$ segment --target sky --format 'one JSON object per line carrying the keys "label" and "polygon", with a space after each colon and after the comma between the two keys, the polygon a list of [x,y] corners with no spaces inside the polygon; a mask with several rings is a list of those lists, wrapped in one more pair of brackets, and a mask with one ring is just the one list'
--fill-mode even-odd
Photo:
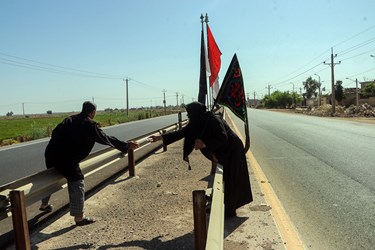
{"label": "sky", "polygon": [[79,0],[50,1],[46,0],[1,0],[0,8],[0,117],[11,111],[15,114],[44,114],[49,110],[56,112],[79,111],[83,102],[87,100],[94,101],[100,110],[108,108],[126,108],[126,88],[125,79],[129,79],[128,84],[129,108],[139,107],[162,106],[164,93],[168,106],[197,100],[199,90],[201,14],[208,14],[210,29],[222,53],[219,83],[223,80],[232,57],[236,53],[242,70],[246,95],[251,98],[262,98],[270,91],[303,91],[303,82],[309,77],[320,80],[328,93],[331,87],[331,66],[322,62],[330,63],[331,51],[335,54],[334,61],[335,80],[342,80],[344,88],[355,87],[355,78],[359,81],[375,79],[375,45],[375,0],[369,0],[220,0],[192,1],[160,0],[156,1],[148,0]]}

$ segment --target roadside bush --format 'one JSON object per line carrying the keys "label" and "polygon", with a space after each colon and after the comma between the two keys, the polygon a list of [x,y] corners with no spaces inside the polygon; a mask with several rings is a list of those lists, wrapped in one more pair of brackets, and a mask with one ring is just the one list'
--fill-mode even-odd
{"label": "roadside bush", "polygon": [[34,140],[47,137],[48,135],[48,129],[42,128],[41,127],[37,127],[35,122],[31,125],[31,129],[29,134],[28,137],[29,140]]}
{"label": "roadside bush", "polygon": [[143,112],[139,112],[138,115],[138,120],[146,119],[145,118],[145,113]]}

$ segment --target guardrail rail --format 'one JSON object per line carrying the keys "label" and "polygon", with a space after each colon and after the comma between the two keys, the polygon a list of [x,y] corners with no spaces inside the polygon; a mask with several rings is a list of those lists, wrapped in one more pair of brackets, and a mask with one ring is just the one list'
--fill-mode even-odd
{"label": "guardrail rail", "polygon": [[[15,237],[15,244],[17,249],[30,249],[29,231],[26,211],[26,207],[31,205],[40,200],[47,195],[54,193],[66,187],[66,179],[62,176],[53,168],[39,172],[30,176],[19,179],[7,184],[0,186],[0,221],[12,216],[13,224],[13,229]],[[123,159],[123,169],[128,168],[130,176],[135,176],[135,162],[143,158],[163,145],[162,141],[151,143],[147,138],[150,136],[180,129],[187,124],[187,120],[182,121],[179,114],[179,122],[172,125],[144,135],[131,139],[137,141],[140,147],[134,150],[129,149],[126,154],[112,148],[107,148],[91,155],[87,159],[80,163],[80,167],[85,178]],[[163,150],[167,150],[166,145]]]}
{"label": "guardrail rail", "polygon": [[[195,248],[197,250],[222,250],[224,246],[224,193],[223,170],[223,166],[219,164],[216,164],[216,170],[211,189],[205,190],[197,190],[193,191],[193,200],[194,222]],[[211,197],[211,205],[207,207],[207,197]],[[207,211],[209,215],[207,219]]]}

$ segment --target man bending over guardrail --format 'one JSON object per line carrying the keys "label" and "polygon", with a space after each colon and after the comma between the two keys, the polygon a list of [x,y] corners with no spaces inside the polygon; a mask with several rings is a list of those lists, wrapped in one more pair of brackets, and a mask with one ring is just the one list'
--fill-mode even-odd
{"label": "man bending over guardrail", "polygon": [[194,148],[196,150],[200,149],[203,154],[210,160],[220,163],[224,168],[223,175],[225,187],[224,191],[225,217],[231,217],[236,216],[236,209],[244,205],[249,203],[253,200],[252,195],[247,164],[244,147],[241,140],[220,116],[206,110],[206,106],[198,102],[193,102],[185,106],[189,118],[189,122],[185,127],[180,130],[160,135],[149,136],[152,141],[157,141],[162,140],[167,145],[184,138],[183,158],[185,161]]}
{"label": "man bending over guardrail", "polygon": [[[67,117],[53,130],[51,139],[45,150],[45,160],[47,168],[55,167],[57,171],[67,179],[68,189],[70,204],[70,215],[74,216],[74,220],[77,226],[81,226],[95,222],[92,218],[84,216],[84,204],[85,196],[84,177],[79,166],[80,161],[87,157],[94,146],[95,142],[113,147],[123,152],[127,152],[128,149],[136,149],[139,145],[134,141],[125,142],[120,140],[115,137],[106,135],[100,128],[98,123],[93,120],[96,114],[96,105],[86,100],[83,104],[81,113]],[[43,200],[39,210],[48,212],[52,211],[52,206],[49,202],[50,196],[46,196]]]}

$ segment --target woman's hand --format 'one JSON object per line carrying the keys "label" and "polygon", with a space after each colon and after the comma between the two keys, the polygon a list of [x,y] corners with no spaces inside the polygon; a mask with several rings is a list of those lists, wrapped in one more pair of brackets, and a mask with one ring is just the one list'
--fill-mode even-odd
{"label": "woman's hand", "polygon": [[201,149],[206,147],[205,143],[200,139],[196,139],[194,145],[194,149],[196,150]]}
{"label": "woman's hand", "polygon": [[154,142],[158,141],[163,140],[163,137],[160,135],[150,135],[152,136],[148,137],[148,140],[152,142]]}

